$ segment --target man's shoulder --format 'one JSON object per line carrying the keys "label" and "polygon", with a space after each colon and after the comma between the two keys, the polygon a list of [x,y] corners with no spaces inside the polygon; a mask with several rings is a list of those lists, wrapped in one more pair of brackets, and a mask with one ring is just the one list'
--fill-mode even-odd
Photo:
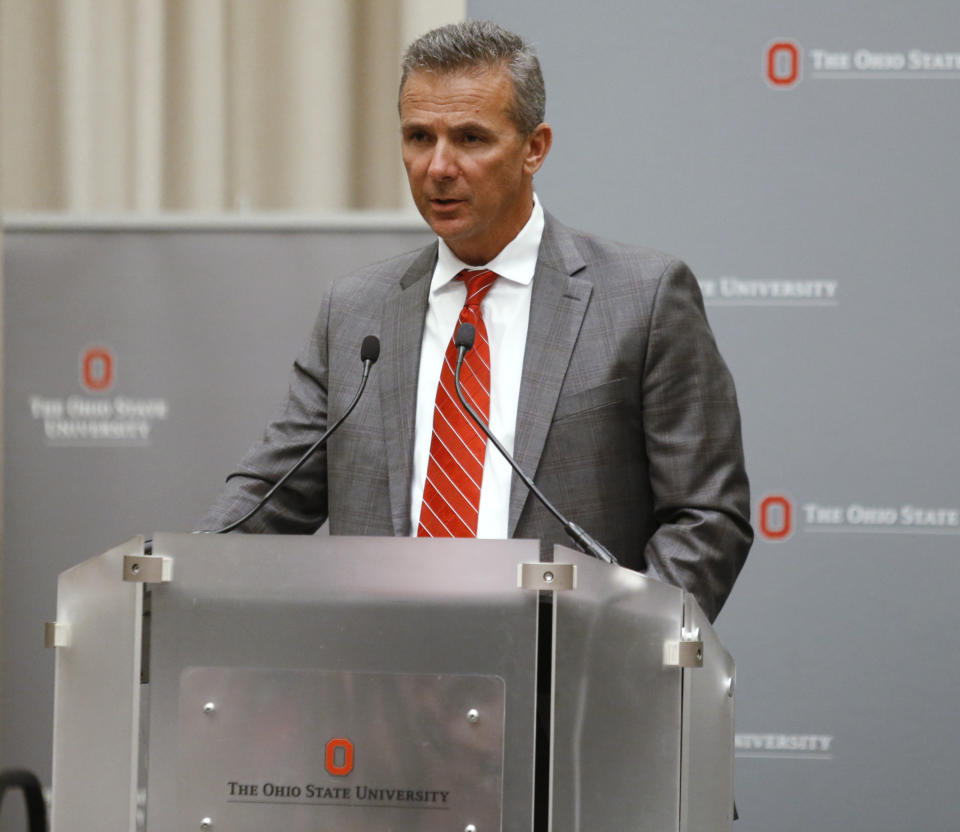
{"label": "man's shoulder", "polygon": [[549,216],[544,234],[544,255],[564,262],[568,267],[582,265],[589,271],[593,270],[622,275],[655,280],[671,269],[686,269],[685,263],[680,258],[655,248],[616,241],[588,232],[572,228]]}
{"label": "man's shoulder", "polygon": [[429,277],[432,273],[436,259],[437,243],[433,242],[425,246],[386,258],[363,266],[334,281],[332,292],[334,297],[371,293],[381,293],[397,289],[425,276]]}

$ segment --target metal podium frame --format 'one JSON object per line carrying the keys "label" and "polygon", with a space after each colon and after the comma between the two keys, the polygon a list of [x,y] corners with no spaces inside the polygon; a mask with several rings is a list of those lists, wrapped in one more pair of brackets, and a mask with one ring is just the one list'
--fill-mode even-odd
{"label": "metal podium frame", "polygon": [[56,648],[52,827],[54,832],[290,829],[552,832],[709,832],[732,828],[734,665],[692,596],[677,588],[558,546],[542,558],[539,541],[157,534],[151,544],[139,537],[60,574],[56,622],[47,624],[47,643]]}

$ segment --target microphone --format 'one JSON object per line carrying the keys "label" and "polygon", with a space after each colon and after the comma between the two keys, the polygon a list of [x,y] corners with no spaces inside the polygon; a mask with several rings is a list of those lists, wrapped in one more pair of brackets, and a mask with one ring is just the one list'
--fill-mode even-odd
{"label": "microphone", "polygon": [[339,427],[355,408],[365,388],[371,367],[379,359],[380,347],[379,339],[373,335],[367,335],[361,345],[360,357],[363,365],[360,385],[352,401],[341,417],[332,425],[268,491],[251,510],[238,520],[220,529],[214,530],[204,530],[199,533],[220,534],[232,531],[248,520],[262,508],[294,473],[299,470]]}
{"label": "microphone", "polygon": [[363,340],[361,347],[360,356],[364,366],[364,379],[365,379],[370,367],[378,360],[380,351],[380,343],[378,337],[374,335],[367,335]]}
{"label": "microphone", "polygon": [[472,348],[475,338],[475,327],[468,323],[462,323],[455,332],[454,343],[458,350],[457,362],[455,369],[455,388],[462,406],[508,462],[527,487],[562,525],[566,533],[581,550],[609,564],[617,564],[615,556],[579,526],[566,518],[559,511],[543,494],[526,473],[522,471],[516,462],[464,397],[461,387],[460,373],[466,353]]}

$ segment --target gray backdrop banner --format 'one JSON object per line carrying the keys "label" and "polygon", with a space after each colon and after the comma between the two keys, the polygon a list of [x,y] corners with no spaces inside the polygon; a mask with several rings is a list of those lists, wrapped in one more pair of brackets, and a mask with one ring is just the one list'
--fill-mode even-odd
{"label": "gray backdrop banner", "polygon": [[955,415],[960,404],[960,286],[956,196],[960,127],[960,10],[954,2],[731,2],[719,4],[624,0],[587,4],[566,0],[469,0],[469,17],[494,19],[533,40],[542,59],[555,144],[536,185],[545,207],[570,224],[631,243],[655,246],[686,258],[701,281],[712,325],[738,384],[758,540],[717,627],[738,664],[737,771],[738,832],[893,832],[960,828],[955,782],[960,766],[960,723],[954,706],[960,678],[952,634],[960,625],[957,596],[960,585],[960,454]]}

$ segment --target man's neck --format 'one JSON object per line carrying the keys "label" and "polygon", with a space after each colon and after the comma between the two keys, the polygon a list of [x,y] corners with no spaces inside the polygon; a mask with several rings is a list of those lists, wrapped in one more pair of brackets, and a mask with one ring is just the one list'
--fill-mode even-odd
{"label": "man's neck", "polygon": [[464,263],[470,266],[483,266],[489,263],[503,251],[517,236],[530,220],[534,208],[533,193],[531,189],[529,201],[524,203],[527,207],[525,211],[509,223],[505,230],[495,236],[493,240],[485,240],[471,245],[471,241],[444,241],[455,255]]}
{"label": "man's neck", "polygon": [[544,226],[544,216],[542,207],[535,196],[531,212],[526,222],[512,239],[494,255],[478,263],[465,261],[444,240],[440,240],[439,258],[436,267],[435,279],[440,281],[440,285],[451,279],[456,273],[465,268],[490,268],[502,276],[525,284],[532,276],[538,254]]}

